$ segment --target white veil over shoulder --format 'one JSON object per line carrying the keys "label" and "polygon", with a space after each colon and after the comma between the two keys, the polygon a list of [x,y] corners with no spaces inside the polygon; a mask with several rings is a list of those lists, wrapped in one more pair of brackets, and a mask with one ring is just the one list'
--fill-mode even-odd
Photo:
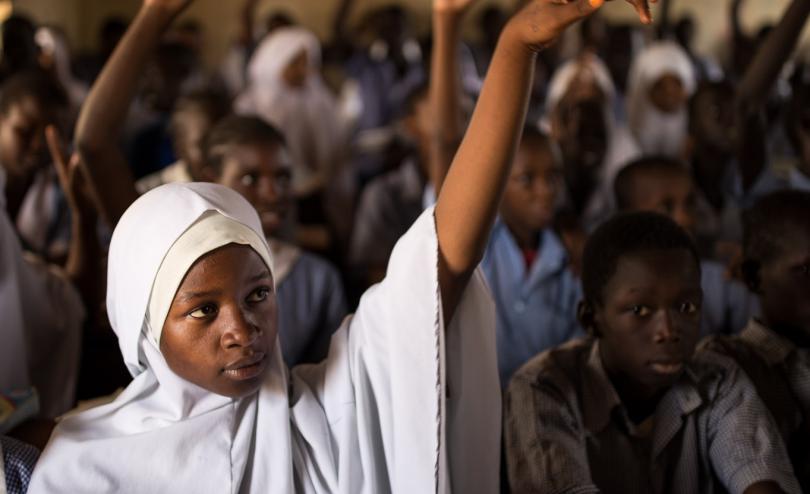
{"label": "white veil over shoulder", "polygon": [[395,250],[386,280],[365,294],[356,315],[347,319],[334,335],[327,358],[322,364],[302,366],[288,374],[277,343],[264,382],[257,393],[237,400],[213,394],[178,377],[169,368],[150,334],[146,320],[154,280],[172,247],[201,217],[217,214],[239,223],[263,239],[259,217],[238,193],[216,184],[166,184],[140,197],[122,217],[114,233],[109,256],[108,309],[126,364],[136,378],[114,402],[68,417],[58,425],[35,470],[29,493],[134,492],[183,492],[352,494],[432,492],[494,492],[498,484],[500,398],[494,351],[494,309],[480,273],[473,277],[450,327],[444,331],[436,273],[437,247],[432,209],[418,221]]}

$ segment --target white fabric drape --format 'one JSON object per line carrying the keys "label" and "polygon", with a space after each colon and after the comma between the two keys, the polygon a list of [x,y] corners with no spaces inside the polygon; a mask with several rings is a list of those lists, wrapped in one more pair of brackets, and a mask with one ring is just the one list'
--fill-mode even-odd
{"label": "white fabric drape", "polygon": [[676,76],[680,80],[687,95],[691,96],[695,92],[697,82],[694,67],[686,52],[676,43],[668,41],[654,43],[642,51],[636,58],[631,66],[628,81],[627,109],[630,127],[644,154],[661,154],[680,159],[688,130],[688,111],[687,104],[673,114],[664,113],[653,105],[649,97],[650,90],[657,80],[668,74]]}
{"label": "white fabric drape", "polygon": [[74,404],[82,325],[85,314],[80,296],[62,272],[23,252],[15,230],[5,209],[4,176],[0,168],[0,318],[0,390],[22,390],[34,386],[38,390],[40,402],[40,415],[47,417],[54,417],[70,409]]}
{"label": "white fabric drape", "polygon": [[443,328],[437,273],[438,247],[432,209],[422,216],[395,249],[386,279],[365,294],[355,315],[347,319],[333,337],[327,360],[317,365],[302,366],[287,373],[277,344],[260,392],[236,400],[212,394],[174,375],[147,333],[144,321],[152,282],[160,264],[173,243],[206,211],[216,211],[262,234],[257,214],[236,192],[213,184],[170,184],[146,193],[124,214],[113,236],[109,264],[108,309],[125,361],[136,379],[114,402],[64,419],[58,426],[35,471],[29,492],[119,492],[404,493],[451,492],[495,492],[498,486],[500,427],[500,396],[495,359],[494,308],[481,274],[476,273],[468,286],[450,328]]}
{"label": "white fabric drape", "polygon": [[[294,160],[293,175],[293,187],[296,191],[309,189],[316,183],[324,184],[340,164],[345,141],[345,132],[340,122],[337,102],[324,83],[320,74],[321,64],[320,44],[314,34],[300,27],[286,27],[273,32],[256,49],[249,63],[247,88],[239,95],[235,103],[237,113],[261,116],[283,133]],[[309,74],[303,87],[297,88],[290,87],[281,77],[285,69],[301,52],[306,52],[309,64]]]}

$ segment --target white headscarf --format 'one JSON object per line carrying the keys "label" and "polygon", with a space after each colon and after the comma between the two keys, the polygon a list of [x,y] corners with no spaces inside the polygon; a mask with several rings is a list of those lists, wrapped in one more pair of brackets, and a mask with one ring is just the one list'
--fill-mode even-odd
{"label": "white headscarf", "polygon": [[615,124],[614,107],[616,100],[616,89],[606,65],[597,57],[593,55],[589,55],[566,62],[555,71],[550,81],[545,103],[546,115],[550,115],[565,96],[573,82],[580,77],[590,77],[604,95],[605,115],[608,120],[609,130]]}
{"label": "white headscarf", "polygon": [[694,68],[688,55],[679,45],[670,41],[655,42],[641,52],[632,63],[628,83],[628,93],[627,106],[629,125],[644,154],[662,154],[678,158],[682,151],[683,143],[688,133],[688,113],[686,105],[674,114],[666,114],[657,109],[649,99],[650,88],[663,76],[669,74],[677,76],[690,97],[695,91],[697,82]]}
{"label": "white headscarf", "polygon": [[217,184],[167,184],[142,195],[123,215],[113,235],[109,260],[107,307],[126,362],[135,379],[114,402],[64,419],[57,427],[34,472],[29,493],[80,492],[189,492],[324,493],[449,492],[450,481],[461,492],[492,492],[497,486],[500,404],[494,352],[494,310],[480,273],[475,274],[463,297],[450,329],[443,328],[436,270],[438,250],[432,210],[421,217],[395,250],[386,280],[365,294],[356,314],[334,334],[327,360],[316,366],[300,366],[288,377],[277,343],[260,391],[236,400],[213,394],[178,377],[169,369],[145,321],[151,295],[169,298],[171,290],[152,288],[167,254],[203,217],[221,215],[248,228],[251,241],[237,239],[230,234],[213,244],[233,241],[250,244],[268,262],[263,238],[258,215],[238,193]]}
{"label": "white headscarf", "polygon": [[[325,85],[320,75],[321,61],[320,43],[313,33],[299,27],[285,27],[275,31],[260,43],[249,62],[247,87],[236,99],[235,108],[238,113],[260,116],[275,126],[284,134],[295,163],[293,169],[293,187],[297,190],[305,189],[313,180],[326,180],[339,163],[344,143],[344,133],[338,117],[339,112],[336,101]],[[290,88],[281,76],[286,68],[301,52],[306,52],[310,69],[305,85],[300,88]]]}

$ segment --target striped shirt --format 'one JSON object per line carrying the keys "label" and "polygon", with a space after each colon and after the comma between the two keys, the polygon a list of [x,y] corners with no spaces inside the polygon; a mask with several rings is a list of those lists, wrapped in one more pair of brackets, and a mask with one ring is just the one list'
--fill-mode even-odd
{"label": "striped shirt", "polygon": [[0,466],[0,480],[5,480],[5,487],[8,494],[24,494],[27,492],[33,470],[39,456],[39,452],[34,447],[5,436],[0,436],[0,457],[4,461]]}
{"label": "striped shirt", "polygon": [[787,445],[794,469],[805,492],[810,492],[810,349],[797,347],[790,341],[771,330],[753,318],[742,333],[733,337],[714,337],[706,339],[701,345],[700,350],[711,351],[734,358],[754,384],[760,396],[771,412]]}
{"label": "striped shirt", "polygon": [[778,431],[750,382],[731,360],[715,355],[697,355],[687,366],[681,377],[661,399],[651,421],[637,425],[631,421],[602,364],[598,340],[587,338],[574,341],[535,357],[514,376],[505,398],[505,437],[508,474],[513,493],[536,492],[550,493],[707,493],[721,492],[740,493],[753,484],[768,480],[776,482],[787,492],[800,492]]}

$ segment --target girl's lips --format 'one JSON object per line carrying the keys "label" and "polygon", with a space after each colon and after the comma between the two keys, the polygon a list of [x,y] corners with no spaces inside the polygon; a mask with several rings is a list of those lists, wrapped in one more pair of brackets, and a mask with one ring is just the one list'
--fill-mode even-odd
{"label": "girl's lips", "polygon": [[224,368],[222,372],[228,378],[239,381],[252,379],[262,374],[266,364],[266,353],[259,352],[251,356],[240,360]]}

